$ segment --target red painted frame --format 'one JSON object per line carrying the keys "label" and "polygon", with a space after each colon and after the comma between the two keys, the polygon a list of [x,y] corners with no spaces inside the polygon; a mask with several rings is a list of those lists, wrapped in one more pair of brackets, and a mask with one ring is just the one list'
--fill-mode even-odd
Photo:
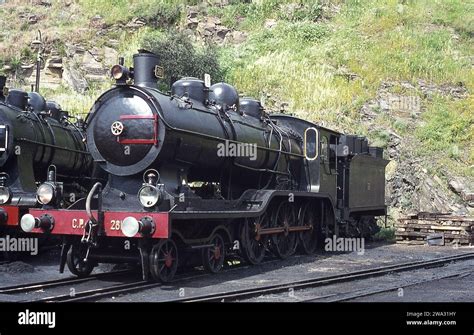
{"label": "red painted frame", "polygon": [[[165,212],[157,213],[131,212],[106,212],[104,215],[104,230],[105,236],[116,237],[127,237],[120,231],[120,226],[123,219],[130,216],[139,220],[145,217],[152,217],[155,224],[155,231],[151,238],[168,238],[170,230],[169,227],[169,213]],[[78,235],[82,236],[84,232],[84,227],[89,218],[86,212],[82,210],[50,210],[32,209],[28,212],[35,217],[38,218],[44,214],[47,214],[53,217],[55,222],[50,234],[59,235]],[[45,233],[41,228],[36,228],[31,232],[36,233]],[[97,217],[97,212],[93,211],[94,216]],[[135,237],[142,237],[138,233]]]}
{"label": "red painted frame", "polygon": [[11,226],[16,226],[19,224],[20,218],[20,211],[19,207],[15,206],[0,206],[0,208],[4,210],[7,214],[7,221],[4,225]]}
{"label": "red painted frame", "polygon": [[152,144],[157,145],[158,143],[158,116],[159,115],[155,114],[153,116],[143,115],[122,115],[120,116],[120,120],[130,120],[145,119],[149,119],[153,120],[154,128],[154,132],[153,139],[120,139],[120,136],[117,136],[117,141],[121,144]]}

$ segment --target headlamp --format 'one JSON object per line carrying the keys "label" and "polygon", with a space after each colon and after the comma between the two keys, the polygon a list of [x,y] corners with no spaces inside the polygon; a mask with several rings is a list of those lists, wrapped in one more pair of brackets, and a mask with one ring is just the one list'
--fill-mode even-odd
{"label": "headlamp", "polygon": [[143,207],[148,208],[155,206],[159,201],[161,197],[161,191],[155,186],[153,185],[147,184],[143,186],[142,186],[138,193],[138,196],[139,200]]}
{"label": "headlamp", "polygon": [[0,204],[4,204],[8,202],[10,200],[11,194],[11,193],[8,187],[2,186],[0,186]]}
{"label": "headlamp", "polygon": [[48,183],[43,183],[38,187],[37,192],[37,198],[38,202],[44,205],[48,204],[54,199],[55,195],[55,187],[52,185]]}

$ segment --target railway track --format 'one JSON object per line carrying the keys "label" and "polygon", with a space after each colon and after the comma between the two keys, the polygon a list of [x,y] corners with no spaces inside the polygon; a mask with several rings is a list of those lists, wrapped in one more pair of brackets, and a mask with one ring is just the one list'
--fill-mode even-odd
{"label": "railway track", "polygon": [[473,272],[471,270],[466,272],[460,273],[450,274],[446,276],[442,276],[437,278],[432,278],[425,280],[420,280],[409,284],[403,285],[397,285],[386,288],[368,291],[363,290],[347,293],[347,292],[339,294],[333,294],[325,296],[312,298],[303,300],[300,302],[314,302],[319,301],[322,299],[328,299],[323,302],[341,302],[353,300],[359,298],[388,292],[395,291],[401,288],[405,289],[405,288],[438,280],[443,279],[457,277],[461,277],[469,275]]}
{"label": "railway track", "polygon": [[[134,281],[132,282],[124,283],[80,291],[73,294],[65,294],[53,295],[29,300],[26,302],[69,302],[92,301],[120,294],[131,293],[142,290],[158,287],[162,285],[161,283],[142,281]],[[63,286],[68,287],[75,284],[79,284],[100,279],[105,279],[128,273],[133,273],[129,270],[123,270],[99,274],[83,278],[79,278],[75,277],[49,281],[18,285],[0,288],[0,294],[16,294],[26,292],[30,292]],[[210,273],[203,273],[197,270],[193,270],[184,273],[176,278],[172,283],[173,284],[184,281],[196,279],[201,277],[210,276]],[[241,263],[239,264],[231,265],[223,271],[231,271],[251,267]],[[270,260],[263,263],[266,264],[276,262],[275,260]]]}
{"label": "railway track", "polygon": [[[395,272],[400,272],[424,268],[441,266],[448,263],[474,258],[474,252],[453,256],[449,256],[431,260],[391,265],[330,276],[302,280],[294,282],[227,292],[223,292],[170,300],[166,300],[162,302],[229,302],[249,299],[254,297],[285,292],[291,289],[296,290],[334,284],[384,275]],[[143,281],[135,281],[133,282],[125,283],[81,291],[73,294],[65,294],[55,295],[29,300],[31,302],[68,302],[95,301],[115,295],[126,294],[162,286],[162,284]],[[71,278],[0,288],[0,294],[12,294],[80,283],[106,278],[115,275],[124,274],[130,270],[124,270],[110,273],[99,274],[85,278]],[[196,279],[210,274],[189,275],[189,273],[184,273],[179,277],[171,284]],[[226,271],[245,268],[249,266],[231,266]],[[334,299],[330,301],[343,301],[352,299],[360,296],[356,295],[349,298]],[[322,297],[304,300],[305,301],[316,301]]]}
{"label": "railway track", "polygon": [[127,293],[131,293],[137,291],[161,286],[161,283],[152,283],[144,281],[139,281],[130,283],[115,285],[108,287],[101,288],[82,291],[78,292],[73,295],[69,294],[57,295],[33,300],[32,302],[44,302],[48,303],[55,302],[75,302],[95,300],[117,294]]}
{"label": "railway track", "polygon": [[[291,289],[296,290],[334,284],[384,275],[395,272],[400,272],[424,268],[441,266],[451,262],[460,261],[474,258],[474,252],[460,255],[450,256],[431,260],[391,265],[330,276],[309,279],[288,283],[278,284],[262,287],[226,292],[190,297],[174,300],[170,300],[167,302],[227,302],[245,300],[259,296],[278,293],[287,292]],[[309,301],[317,299],[309,299]]]}
{"label": "railway track", "polygon": [[[73,295],[69,294],[58,295],[32,300],[32,302],[44,302],[48,303],[59,302],[72,302],[95,301],[100,299],[109,297],[114,295],[131,293],[162,286],[163,284],[155,282],[141,281],[137,281],[135,282],[119,284],[106,287],[82,291],[78,292]],[[177,277],[171,284],[173,285],[180,282],[192,280],[206,276],[212,276],[208,273],[202,274],[202,273],[191,275],[187,273]]]}
{"label": "railway track", "polygon": [[115,271],[95,274],[84,278],[72,277],[40,282],[22,284],[4,287],[0,287],[0,294],[14,294],[42,290],[44,289],[82,283],[98,279],[103,279],[127,273],[130,273],[130,270],[121,270],[119,271]]}

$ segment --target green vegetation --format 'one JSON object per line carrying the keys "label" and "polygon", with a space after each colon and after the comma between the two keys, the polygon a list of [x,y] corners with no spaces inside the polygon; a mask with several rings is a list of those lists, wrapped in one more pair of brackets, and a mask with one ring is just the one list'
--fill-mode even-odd
{"label": "green vegetation", "polygon": [[[35,13],[42,18],[36,26],[25,26],[25,21],[18,18],[19,13],[27,9],[20,0],[9,0],[11,5],[0,9],[0,19],[9,23],[7,30],[0,34],[0,57],[5,64],[20,66],[22,61],[30,58],[28,51],[17,46],[29,44],[37,28],[42,28],[44,36],[55,36],[54,41],[79,42],[88,47],[106,45],[110,39],[117,39],[119,52],[130,62],[133,53],[143,45],[161,54],[168,77],[163,84],[182,75],[202,76],[203,72],[210,72],[214,82],[222,78],[236,86],[241,93],[259,98],[265,95],[267,108],[278,108],[281,103],[288,102],[288,110],[302,117],[345,132],[366,134],[372,144],[387,147],[391,137],[390,128],[398,135],[412,139],[414,153],[429,162],[425,168],[441,175],[445,169],[461,175],[474,175],[474,130],[473,109],[474,73],[473,66],[474,44],[474,2],[458,0],[323,0],[319,1],[289,0],[230,0],[227,6],[207,5],[200,1],[172,0],[78,0],[65,10],[59,1],[50,8],[35,6]],[[421,99],[422,115],[399,118],[378,110],[375,121],[377,128],[369,130],[366,123],[362,122],[360,110],[364,103],[375,98],[383,82],[411,82],[416,92],[404,92],[402,88],[392,87],[392,93],[415,95]],[[218,47],[193,45],[184,35],[166,32],[184,29],[187,5],[197,5],[199,17],[214,16],[219,18],[224,26],[245,32],[249,38],[239,45],[226,44]],[[147,22],[147,27],[133,32],[122,29],[112,29],[105,35],[101,35],[89,25],[95,15],[100,15],[108,27],[117,23],[126,23],[137,17]],[[435,85],[456,85],[461,82],[468,92],[466,98],[454,98],[448,94],[427,96],[419,88],[419,80]],[[65,54],[65,45],[55,42],[61,54]],[[66,96],[65,88],[58,91],[58,96]],[[92,89],[87,96],[97,93]]]}
{"label": "green vegetation", "polygon": [[199,1],[171,0],[112,0],[108,1],[92,0],[78,0],[85,14],[88,18],[98,15],[104,18],[107,24],[111,24],[119,22],[127,22],[136,17],[143,19],[147,22],[156,27],[170,26],[176,23],[180,18],[183,11],[183,6],[187,4],[197,4]]}
{"label": "green vegetation", "polygon": [[142,43],[142,47],[153,52],[159,56],[161,64],[165,70],[165,77],[160,81],[160,85],[164,91],[168,90],[173,82],[182,77],[188,76],[200,78],[203,78],[205,73],[209,73],[215,81],[223,81],[223,72],[220,67],[215,49],[209,46],[204,48],[195,48],[192,44],[190,38],[186,35],[182,33],[172,31],[166,33],[156,32],[145,34]]}
{"label": "green vegetation", "polygon": [[376,241],[387,241],[391,242],[395,241],[395,228],[391,227],[383,227],[374,235],[373,239]]}
{"label": "green vegetation", "polygon": [[[386,147],[391,135],[384,130],[369,132],[361,125],[359,111],[364,102],[374,98],[383,81],[408,81],[416,87],[418,80],[440,85],[463,83],[469,93],[474,90],[474,73],[472,65],[474,25],[474,3],[453,0],[443,1],[398,1],[394,0],[374,1],[353,1],[298,2],[291,8],[287,4],[277,5],[275,1],[263,1],[247,6],[240,4],[214,9],[213,13],[220,16],[225,22],[235,22],[234,26],[249,33],[249,40],[242,46],[222,50],[221,60],[227,71],[227,79],[245,93],[258,97],[265,93],[271,94],[276,105],[283,101],[289,102],[289,109],[299,115],[344,131],[353,132],[361,131],[369,136],[372,144]],[[462,175],[473,175],[472,165],[474,161],[473,140],[473,98],[454,100],[449,96],[437,96],[432,100],[418,92],[424,110],[420,121],[408,119],[402,120],[381,114],[376,120],[381,128],[391,128],[401,135],[411,136],[415,127],[413,142],[420,141],[415,147],[423,157],[431,157],[436,173],[448,168]],[[277,26],[264,30],[265,21],[271,19],[277,21]],[[345,74],[354,74],[355,79],[347,80]],[[274,10],[276,6],[282,7],[286,10]],[[311,8],[321,8],[320,12]]]}
{"label": "green vegetation", "polygon": [[439,97],[428,103],[428,112],[424,113],[423,118],[424,123],[416,129],[415,136],[423,145],[417,149],[416,155],[427,158],[436,157],[435,171],[442,174],[447,167],[454,171],[451,172],[462,175],[474,176],[473,161],[474,163],[474,123],[473,102],[472,98],[455,101],[451,101],[445,98]]}
{"label": "green vegetation", "polygon": [[106,83],[92,85],[84,95],[73,91],[68,87],[62,85],[54,90],[43,87],[40,92],[47,97],[53,99],[60,104],[62,108],[68,111],[72,115],[85,118],[98,96],[111,86],[111,82],[104,82]]}
{"label": "green vegetation", "polygon": [[388,143],[390,139],[390,134],[385,130],[379,130],[379,129],[370,133],[370,135],[373,140],[372,145],[384,148],[387,148]]}

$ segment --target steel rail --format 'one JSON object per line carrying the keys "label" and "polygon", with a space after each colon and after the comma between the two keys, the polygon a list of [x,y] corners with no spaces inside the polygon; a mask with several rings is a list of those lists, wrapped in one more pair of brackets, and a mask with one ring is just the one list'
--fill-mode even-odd
{"label": "steel rail", "polygon": [[394,272],[400,272],[422,268],[438,266],[451,262],[465,260],[474,258],[474,252],[459,255],[449,256],[435,259],[385,266],[324,277],[307,279],[299,281],[254,288],[197,296],[174,300],[169,300],[169,302],[216,302],[235,301],[240,299],[244,300],[258,296],[284,292],[292,289],[294,290],[327,285],[379,276]]}
{"label": "steel rail", "polygon": [[40,282],[28,283],[11,286],[4,287],[0,287],[0,294],[10,294],[26,292],[38,290],[66,285],[82,283],[96,279],[99,279],[127,273],[130,273],[130,270],[122,270],[116,271],[95,274],[90,276],[81,278],[75,277],[71,277],[53,280]]}

